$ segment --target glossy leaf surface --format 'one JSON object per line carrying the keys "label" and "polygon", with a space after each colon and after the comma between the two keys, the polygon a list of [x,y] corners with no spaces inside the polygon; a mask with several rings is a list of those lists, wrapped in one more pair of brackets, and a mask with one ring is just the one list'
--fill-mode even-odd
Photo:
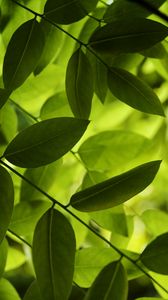
{"label": "glossy leaf surface", "polygon": [[73,113],[74,113],[75,118],[76,117],[87,119],[89,117],[91,109],[91,105],[93,94],[93,75],[91,66],[89,60],[81,49],[78,49],[72,56],[69,61],[66,74],[66,91],[69,103]]}
{"label": "glossy leaf surface", "polygon": [[108,72],[108,85],[110,90],[113,95],[123,102],[134,108],[146,113],[159,115],[164,116],[163,108],[162,107],[158,97],[148,85],[140,79],[125,70],[117,68],[110,68]]}
{"label": "glossy leaf surface", "polygon": [[5,88],[6,88],[12,91],[21,85],[35,68],[43,50],[43,45],[44,41],[43,37],[43,33],[39,24],[35,19],[28,21],[20,26],[15,32],[12,37],[8,45],[5,56],[4,60],[3,69],[3,79]]}
{"label": "glossy leaf surface", "polygon": [[91,300],[95,299],[100,300],[109,300],[113,299],[120,300],[125,300],[127,299],[128,291],[128,285],[126,273],[124,269],[124,268],[120,262],[116,261],[117,262],[113,262],[105,267],[99,274],[91,287],[88,291],[84,299],[85,300]]}
{"label": "glossy leaf surface", "polygon": [[1,194],[0,201],[0,244],[3,239],[8,228],[11,218],[13,210],[14,198],[14,192],[13,183],[11,177],[7,171],[1,165],[0,168],[0,196]]}
{"label": "glossy leaf surface", "polygon": [[146,188],[153,180],[159,168],[160,161],[153,161],[155,162],[150,162],[139,166],[129,171],[100,183],[93,186],[77,193],[72,196],[70,202],[71,205],[78,210],[83,211],[96,211],[105,209],[116,206],[128,200]]}
{"label": "glossy leaf surface", "polygon": [[37,282],[44,300],[67,300],[70,293],[72,284],[74,267],[75,251],[75,238],[73,230],[70,224],[66,218],[59,212],[55,210],[51,209],[44,214],[38,223],[34,233],[33,250],[33,258],[35,270],[37,278]]}
{"label": "glossy leaf surface", "polygon": [[143,263],[148,269],[157,273],[168,275],[168,258],[167,254],[168,242],[168,233],[163,233],[165,234],[160,235],[149,244],[148,245],[142,253],[140,257],[140,258]]}
{"label": "glossy leaf surface", "polygon": [[29,168],[38,167],[43,165],[48,164],[58,159],[71,149],[78,141],[81,137],[86,129],[89,122],[86,120],[82,120],[71,118],[56,118],[42,121],[27,128],[18,134],[14,139],[8,146],[4,154],[5,158],[9,161],[15,165],[22,167]]}

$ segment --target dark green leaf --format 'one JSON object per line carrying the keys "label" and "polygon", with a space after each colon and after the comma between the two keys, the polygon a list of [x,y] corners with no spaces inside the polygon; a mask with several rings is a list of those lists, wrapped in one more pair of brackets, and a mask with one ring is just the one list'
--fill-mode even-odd
{"label": "dark green leaf", "polygon": [[105,209],[116,206],[126,201],[142,191],[152,182],[158,170],[160,165],[160,161],[154,161],[139,166],[129,171],[100,183],[93,186],[75,194],[71,198],[70,203],[74,208],[78,210],[87,212],[88,211],[96,211]]}
{"label": "dark green leaf", "polygon": [[99,274],[91,287],[88,291],[84,299],[85,300],[109,300],[113,299],[118,300],[125,300],[127,299],[128,291],[128,287],[127,276],[125,271],[121,263],[117,261],[111,263],[104,268]]}
{"label": "dark green leaf", "polygon": [[72,56],[69,61],[67,69],[66,78],[66,91],[69,103],[72,110],[72,111],[76,117],[78,117],[86,119],[89,117],[91,109],[91,105],[93,94],[93,88],[94,90],[93,82],[93,78],[92,69],[89,60],[81,49],[78,49]]}
{"label": "dark green leaf", "polygon": [[151,47],[165,38],[168,34],[168,28],[160,23],[148,19],[138,18],[134,19],[130,18],[131,19],[122,19],[118,21],[114,21],[102,27],[97,29],[93,34],[90,39],[89,44],[93,49],[100,53],[105,54],[116,54],[138,52]]}
{"label": "dark green leaf", "polygon": [[70,293],[72,284],[74,267],[75,251],[75,238],[73,230],[70,224],[66,218],[59,212],[53,209],[50,209],[44,214],[38,223],[35,230],[33,244],[33,258],[35,270],[37,278],[37,282],[44,300],[67,300]]}
{"label": "dark green leaf", "polygon": [[[103,17],[104,21],[108,23],[112,21],[122,19],[123,17],[125,18],[129,18],[133,16],[140,17],[146,17],[151,14],[150,10],[146,8],[142,5],[138,4],[138,1],[134,1],[118,0],[116,1],[114,1],[107,9]],[[146,0],[146,3],[148,3],[155,6],[156,9],[160,7],[165,1],[166,0]]]}
{"label": "dark green leaf", "polygon": [[109,69],[108,74],[108,85],[110,90],[113,95],[123,102],[134,108],[146,113],[155,114],[159,115],[164,116],[164,112],[158,97],[148,85],[143,81],[132,74],[123,69],[115,68],[114,69],[113,67]]}
{"label": "dark green leaf", "polygon": [[71,149],[78,141],[81,137],[86,129],[89,121],[80,119],[61,117],[63,118],[56,118],[42,121],[27,128],[18,134],[8,146],[4,154],[5,158],[12,163],[21,167],[29,168],[38,167],[43,165],[48,164],[58,159]]}
{"label": "dark green leaf", "polygon": [[4,272],[5,267],[7,258],[8,250],[8,244],[6,239],[4,239],[1,244],[0,247],[0,278],[1,278]]}
{"label": "dark green leaf", "polygon": [[0,88],[0,107],[1,109],[4,104],[5,104],[9,97],[11,93],[10,91]]}
{"label": "dark green leaf", "polygon": [[11,91],[15,89],[21,85],[35,68],[43,50],[43,44],[44,42],[43,33],[39,24],[35,19],[33,19],[23,24],[16,30],[11,39],[8,45],[4,60],[3,71],[3,76],[4,86]]}
{"label": "dark green leaf", "polygon": [[152,47],[141,52],[141,54],[145,56],[146,57],[156,58],[161,59],[165,58],[167,55],[167,54],[166,50],[162,44],[163,43],[158,43],[156,44]]}
{"label": "dark green leaf", "polygon": [[17,292],[10,282],[7,280],[3,278],[1,279],[0,280],[0,295],[1,299],[6,300],[20,300],[20,298]]}
{"label": "dark green leaf", "polygon": [[168,233],[163,233],[165,234],[160,235],[149,244],[142,253],[140,257],[140,258],[142,262],[148,269],[157,273],[168,275],[168,257],[167,253],[168,245]]}
{"label": "dark green leaf", "polygon": [[14,192],[13,183],[11,177],[7,171],[1,165],[0,167],[0,211],[0,244],[3,239],[5,235],[9,225],[11,218],[13,210],[14,198]]}
{"label": "dark green leaf", "polygon": [[42,20],[39,25],[44,33],[45,39],[45,41],[43,49],[42,54],[34,71],[34,74],[37,75],[51,62],[54,61],[55,58],[59,50],[61,41],[62,39],[62,32],[56,28],[56,27],[49,23],[43,20]]}
{"label": "dark green leaf", "polygon": [[37,284],[37,281],[36,280],[34,281],[33,282],[28,289],[23,299],[24,300],[43,300],[43,298],[41,297],[39,288]]}
{"label": "dark green leaf", "polygon": [[91,11],[96,7],[98,0],[91,0],[93,1],[87,0],[56,0],[58,1],[52,0],[48,0],[45,6],[44,12],[46,17],[55,22],[61,24],[69,24],[77,21],[83,18],[84,17]]}

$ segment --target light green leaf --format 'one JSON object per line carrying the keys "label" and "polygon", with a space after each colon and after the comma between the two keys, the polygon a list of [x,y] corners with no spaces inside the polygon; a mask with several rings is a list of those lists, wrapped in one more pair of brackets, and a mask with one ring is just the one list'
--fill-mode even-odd
{"label": "light green leaf", "polygon": [[134,108],[146,113],[154,114],[164,116],[164,112],[159,99],[157,95],[153,92],[152,88],[149,86],[143,81],[137,77],[125,70],[113,67],[109,69],[108,74],[108,85],[111,92],[111,93],[121,101],[125,103]]}
{"label": "light green leaf", "polygon": [[[94,32],[89,41],[89,44],[93,49],[101,54],[110,54],[110,55],[114,54],[116,55],[124,53],[129,53],[138,52],[146,49],[151,47],[157,43],[163,40],[168,34],[168,28],[160,23],[148,19],[140,18],[132,18],[126,19],[122,18],[121,20],[114,21],[104,26],[99,28]],[[127,24],[127,26],[124,25]]]}
{"label": "light green leaf", "polygon": [[3,71],[3,77],[4,85],[8,90],[12,91],[21,85],[35,68],[40,57],[43,49],[43,45],[44,41],[43,37],[43,33],[39,24],[35,19],[28,21],[23,24],[16,30],[11,39],[8,45],[5,56],[4,60]]}
{"label": "light green leaf", "polygon": [[5,271],[7,272],[18,268],[24,264],[25,264],[25,263],[27,259],[25,255],[21,250],[14,247],[9,247],[8,250],[7,262],[5,267]]}
{"label": "light green leaf", "polygon": [[14,198],[14,192],[13,183],[11,177],[7,171],[1,165],[0,167],[0,196],[1,194],[0,201],[0,244],[3,239],[5,235],[9,225],[11,218],[13,210]]}
{"label": "light green leaf", "polygon": [[[24,172],[24,176],[37,186],[43,190],[49,193],[53,185],[55,185],[55,180],[56,180],[59,173],[60,165],[61,167],[62,162],[63,161],[59,160],[53,163],[42,167],[30,169],[28,169]],[[28,202],[36,200],[46,200],[46,196],[45,196],[36,189],[23,180],[22,181],[21,188],[20,201],[24,201]]]}
{"label": "light green leaf", "polygon": [[0,277],[2,277],[2,275],[3,275],[6,263],[8,251],[8,244],[6,239],[4,239],[1,244],[0,247]]}
{"label": "light green leaf", "polygon": [[154,162],[149,162],[139,166],[124,173],[102,182],[86,189],[75,194],[71,198],[70,203],[75,209],[86,212],[91,211],[96,211],[105,209],[116,206],[128,200],[145,189],[153,180],[158,170],[160,165],[160,161],[152,161]]}
{"label": "light green leaf", "polygon": [[76,117],[87,119],[89,117],[91,109],[91,105],[93,94],[94,89],[93,82],[93,75],[91,66],[89,61],[87,57],[81,49],[78,49],[71,57],[68,64],[66,75],[66,91],[69,103],[73,113]]}
{"label": "light green leaf", "polygon": [[0,88],[0,108],[2,108],[4,104],[5,104],[9,97],[11,93],[11,92],[5,89]]}
{"label": "light green leaf", "polygon": [[61,117],[63,118],[56,118],[42,121],[31,126],[27,128],[18,134],[8,146],[4,153],[4,157],[13,164],[21,167],[30,168],[38,167],[43,165],[48,164],[58,159],[71,149],[79,140],[85,131],[89,122],[89,121],[80,119]]}
{"label": "light green leaf", "polygon": [[50,209],[44,214],[38,223],[35,230],[33,244],[33,260],[36,274],[37,278],[37,282],[44,300],[67,300],[70,293],[72,284],[74,267],[75,251],[75,238],[73,230],[70,224],[66,218],[59,212],[53,209]]}
{"label": "light green leaf", "polygon": [[23,300],[42,300],[42,297],[41,297],[39,288],[37,284],[37,281],[36,280],[32,282],[32,283],[26,292],[25,296],[24,296]]}
{"label": "light green leaf", "polygon": [[55,22],[59,24],[69,24],[77,21],[81,19],[87,15],[87,14],[95,8],[98,1],[99,0],[91,0],[93,1],[87,0],[56,0],[58,1],[52,0],[48,0],[46,3],[44,11],[46,17]]}
{"label": "light green leaf", "polygon": [[167,253],[168,243],[168,233],[163,233],[165,234],[160,235],[149,244],[147,246],[140,256],[140,258],[142,262],[148,269],[157,273],[168,275],[168,257]]}
{"label": "light green leaf", "polygon": [[86,288],[90,287],[93,282],[98,274],[101,270],[103,268],[108,264],[113,261],[117,260],[120,257],[118,253],[111,248],[94,247],[90,247],[90,248],[81,249],[76,252],[75,263],[74,281],[80,286],[84,288]]}
{"label": "light green leaf", "polygon": [[118,261],[111,263],[105,267],[104,268],[99,274],[91,287],[88,291],[84,299],[85,300],[109,300],[113,299],[118,300],[125,300],[127,299],[128,291],[128,285],[126,273],[122,264]]}
{"label": "light green leaf", "polygon": [[42,54],[34,71],[34,74],[37,75],[51,62],[54,61],[55,58],[60,48],[60,44],[62,40],[62,32],[56,28],[56,27],[49,23],[44,20],[42,20],[39,25],[44,33],[45,41],[43,49]]}
{"label": "light green leaf", "polygon": [[6,300],[20,300],[20,298],[17,292],[10,282],[7,280],[3,278],[1,279],[0,280],[0,293],[1,299]]}
{"label": "light green leaf", "polygon": [[141,298],[137,298],[134,300],[163,300],[165,299],[161,298],[156,297],[158,298],[154,297],[143,297]]}
{"label": "light green leaf", "polygon": [[161,211],[154,209],[156,210],[149,209],[151,210],[146,210],[141,216],[141,218],[145,224],[147,229],[149,232],[150,233],[155,236],[162,234],[166,232],[168,232],[168,214],[165,212]]}

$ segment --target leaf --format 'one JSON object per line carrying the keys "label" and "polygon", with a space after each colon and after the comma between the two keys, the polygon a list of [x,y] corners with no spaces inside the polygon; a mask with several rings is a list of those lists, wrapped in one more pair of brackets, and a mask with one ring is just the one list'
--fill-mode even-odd
{"label": "leaf", "polygon": [[61,117],[63,118],[56,118],[42,121],[31,126],[20,132],[11,142],[8,146],[4,153],[4,157],[10,162],[18,166],[27,168],[31,168],[38,167],[43,165],[48,164],[60,158],[67,152],[76,144],[83,134],[87,127],[89,121],[71,118]]}
{"label": "leaf", "polygon": [[27,259],[25,255],[21,250],[14,247],[9,247],[8,250],[8,255],[6,264],[5,268],[5,272],[6,272],[17,269],[25,264]]}
{"label": "leaf", "polygon": [[160,235],[149,244],[147,246],[140,256],[140,259],[142,262],[148,269],[157,273],[168,275],[168,258],[167,254],[168,242],[168,233],[163,233],[165,234]]}
{"label": "leaf", "polygon": [[[55,183],[55,181],[59,173],[60,165],[61,167],[62,162],[63,161],[59,160],[53,163],[42,167],[30,169],[28,169],[24,172],[24,176],[28,179],[35,185],[44,190],[50,193],[50,190]],[[21,187],[20,201],[24,201],[28,202],[36,200],[46,200],[46,196],[41,193],[36,189],[28,184],[26,181],[22,180]]]}
{"label": "leaf", "polygon": [[149,209],[144,212],[143,213],[141,216],[142,221],[145,223],[146,227],[149,232],[150,233],[155,236],[162,234],[166,232],[168,232],[168,214],[165,212],[159,210],[153,209]]}
{"label": "leaf", "polygon": [[[150,10],[149,10],[142,5],[138,4],[138,1],[134,1],[116,0],[118,1],[114,1],[110,6],[108,6],[103,18],[105,22],[109,23],[110,22],[116,20],[122,19],[123,17],[128,19],[133,16],[140,17],[146,17],[150,15],[151,14]],[[165,1],[166,0],[146,0],[146,2],[154,6],[156,9],[160,7]]]}
{"label": "leaf", "polygon": [[20,300],[20,298],[17,292],[11,283],[7,280],[3,278],[1,279],[0,280],[0,291],[1,299],[6,300]]}
{"label": "leaf", "polygon": [[11,92],[5,89],[0,88],[0,108],[2,108],[4,104],[5,104],[9,97],[11,93],[9,93]]}
{"label": "leaf", "polygon": [[1,278],[4,272],[5,267],[7,258],[8,250],[8,244],[6,239],[4,239],[1,244],[0,247],[0,278]]}
{"label": "leaf", "polygon": [[165,299],[161,298],[156,297],[158,298],[154,297],[143,297],[141,298],[137,298],[134,300],[163,300]]}
{"label": "leaf", "polygon": [[87,212],[92,211],[96,211],[105,209],[116,206],[128,200],[145,189],[153,180],[158,170],[160,165],[160,161],[152,161],[154,162],[149,162],[139,166],[124,173],[119,175],[86,189],[75,194],[71,198],[70,203],[74,208],[78,210]]}
{"label": "leaf", "polygon": [[28,21],[21,25],[14,33],[8,45],[5,56],[4,60],[3,69],[3,79],[5,88],[12,91],[22,85],[23,83],[35,68],[43,50],[43,45],[44,41],[43,37],[43,33],[39,24],[35,19]]}
{"label": "leaf", "polygon": [[90,38],[89,44],[93,49],[101,54],[110,54],[110,55],[114,54],[116,55],[124,53],[129,53],[138,52],[146,49],[151,47],[165,38],[168,34],[168,28],[160,23],[148,19],[140,18],[132,18],[126,19],[122,18],[121,20],[114,21],[104,26],[97,29]]}
{"label": "leaf", "polygon": [[0,243],[1,243],[5,235],[9,225],[11,218],[13,210],[14,198],[14,192],[13,183],[11,177],[7,171],[1,165],[0,167],[0,196],[1,194],[0,201]]}
{"label": "leaf", "polygon": [[81,19],[86,16],[86,15],[96,7],[98,0],[91,0],[93,1],[87,0],[59,0],[55,1],[53,0],[48,0],[46,3],[44,11],[46,17],[55,22],[59,24],[69,24],[77,21]]}
{"label": "leaf", "polygon": [[39,25],[44,33],[45,40],[43,48],[42,54],[34,71],[34,74],[37,75],[51,62],[54,61],[55,58],[59,50],[61,41],[62,41],[62,32],[53,25],[49,23],[44,20],[42,20]]}
{"label": "leaf", "polygon": [[127,299],[128,291],[128,285],[126,273],[122,264],[118,261],[111,263],[105,267],[104,268],[99,274],[91,287],[88,291],[84,299],[85,300],[108,300],[112,299],[119,300],[125,300]]}
{"label": "leaf", "polygon": [[69,103],[73,113],[75,117],[83,118],[86,119],[89,117],[91,109],[91,105],[93,94],[94,89],[93,82],[93,75],[91,66],[89,60],[81,49],[78,49],[71,57],[68,64],[66,75],[66,91]]}
{"label": "leaf", "polygon": [[108,74],[108,85],[111,92],[111,93],[121,101],[136,109],[146,113],[154,114],[164,116],[164,112],[159,99],[157,95],[153,92],[152,88],[148,86],[145,82],[125,70],[113,67],[109,69]]}
{"label": "leaf", "polygon": [[42,297],[41,297],[39,288],[37,284],[37,281],[36,280],[31,283],[33,284],[31,284],[26,292],[25,296],[24,296],[23,300],[42,300]]}
{"label": "leaf", "polygon": [[67,300],[70,293],[72,284],[74,267],[75,251],[75,238],[73,230],[69,222],[60,212],[53,209],[50,209],[44,214],[38,223],[35,230],[33,244],[33,260],[36,274],[37,278],[37,282],[44,300]]}

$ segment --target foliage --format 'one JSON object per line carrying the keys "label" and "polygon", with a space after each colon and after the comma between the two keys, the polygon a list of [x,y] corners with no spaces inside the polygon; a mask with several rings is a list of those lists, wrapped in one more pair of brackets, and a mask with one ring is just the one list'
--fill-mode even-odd
{"label": "foliage", "polygon": [[0,90],[0,236],[0,299],[7,300],[95,300],[168,299],[168,223],[167,204],[168,188],[167,129],[168,51],[167,40],[168,32],[166,11],[168,7],[166,0],[116,0],[112,1],[90,0],[0,0],[0,69],[1,73]]}

